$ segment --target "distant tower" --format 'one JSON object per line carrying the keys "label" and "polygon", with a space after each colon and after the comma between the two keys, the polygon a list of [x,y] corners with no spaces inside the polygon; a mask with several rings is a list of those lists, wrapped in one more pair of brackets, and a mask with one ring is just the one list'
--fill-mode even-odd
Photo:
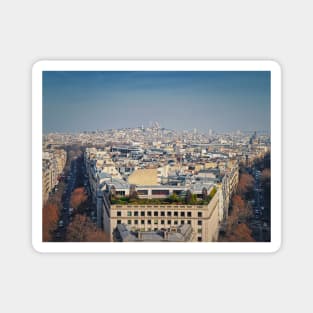
{"label": "distant tower", "polygon": [[209,136],[212,136],[213,134],[213,130],[211,129],[209,129]]}
{"label": "distant tower", "polygon": [[196,133],[197,135],[197,129],[195,127],[193,131],[195,135]]}

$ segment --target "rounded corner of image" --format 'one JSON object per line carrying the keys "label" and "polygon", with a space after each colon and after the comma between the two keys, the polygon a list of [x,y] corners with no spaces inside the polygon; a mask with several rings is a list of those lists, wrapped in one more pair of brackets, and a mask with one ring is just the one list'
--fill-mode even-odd
{"label": "rounded corner of image", "polygon": [[41,254],[45,252],[42,248],[42,244],[44,243],[40,242],[39,242],[33,239],[31,243],[32,250],[36,253]]}
{"label": "rounded corner of image", "polygon": [[46,62],[48,61],[45,60],[37,60],[33,62],[31,67],[32,71],[33,74],[39,71],[42,71]]}
{"label": "rounded corner of image", "polygon": [[274,71],[275,71],[281,75],[282,71],[282,65],[278,60],[274,59],[268,61],[270,65],[271,70]]}
{"label": "rounded corner of image", "polygon": [[281,239],[275,242],[271,242],[271,245],[269,251],[268,249],[268,253],[275,254],[279,253],[281,251],[282,247],[282,241]]}

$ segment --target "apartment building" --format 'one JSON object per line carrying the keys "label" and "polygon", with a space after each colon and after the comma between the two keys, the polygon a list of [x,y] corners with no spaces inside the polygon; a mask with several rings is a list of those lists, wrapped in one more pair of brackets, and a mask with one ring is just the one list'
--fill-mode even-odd
{"label": "apartment building", "polygon": [[221,207],[223,208],[223,212],[220,215],[221,221],[226,218],[228,217],[228,212],[232,195],[233,195],[237,188],[239,180],[239,167],[237,162],[231,164],[231,166],[228,170],[224,175],[222,179],[222,181],[220,185],[222,193],[221,196],[221,202],[222,200]]}
{"label": "apartment building", "polygon": [[60,176],[63,170],[66,163],[67,154],[65,150],[61,149],[51,149],[43,151],[42,166],[42,198],[43,206],[48,199],[49,194],[54,187],[58,184]]}
{"label": "apartment building", "polygon": [[217,190],[214,196],[208,204],[202,205],[156,204],[147,204],[143,205],[135,204],[110,204],[107,195],[103,197],[103,221],[104,231],[110,236],[110,240],[113,241],[113,233],[117,226],[121,224],[127,225],[133,231],[147,232],[160,230],[173,231],[180,226],[186,224],[191,226],[193,235],[191,237],[193,241],[206,242],[217,241],[219,229],[219,219],[221,190]]}
{"label": "apartment building", "polygon": [[[97,223],[114,241],[113,234],[118,225],[125,225],[131,232],[157,232],[161,231],[172,232],[182,225],[190,225],[192,232],[191,241],[214,241],[218,240],[219,224],[227,216],[230,198],[236,188],[238,181],[238,162],[212,161],[206,162],[190,163],[184,166],[175,162],[172,158],[168,157],[159,161],[158,166],[141,168],[133,170],[131,174],[124,177],[114,175],[114,171],[108,171],[106,165],[114,168],[117,172],[124,157],[126,162],[133,160],[129,155],[138,148],[130,149],[123,147],[119,147],[110,152],[93,148],[87,148],[85,154],[85,162],[89,179],[92,198],[97,207]],[[182,199],[187,199],[187,192],[199,200],[192,202],[184,201],[173,203],[161,200],[168,199],[174,195]],[[135,192],[137,198],[146,201],[129,201],[131,195]],[[190,172],[188,168],[190,164],[199,166]],[[147,159],[143,158],[138,164],[138,166],[145,165]],[[120,154],[117,158],[115,153]],[[118,161],[114,164],[113,159]],[[122,154],[127,155],[122,158]],[[212,195],[208,199],[207,195]],[[153,202],[148,200],[158,200]]]}

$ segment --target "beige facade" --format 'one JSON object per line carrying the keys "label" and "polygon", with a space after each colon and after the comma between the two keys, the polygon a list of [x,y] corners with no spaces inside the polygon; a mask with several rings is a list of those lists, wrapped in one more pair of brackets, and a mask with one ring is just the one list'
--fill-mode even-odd
{"label": "beige facade", "polygon": [[220,220],[225,219],[228,217],[228,210],[230,205],[230,201],[232,196],[236,190],[239,180],[239,168],[237,163],[233,163],[233,165],[231,169],[224,175],[220,188],[221,188],[222,194],[221,200],[222,202],[221,206],[223,207],[223,212],[220,216]]}
{"label": "beige facade", "polygon": [[42,199],[43,205],[48,199],[50,190],[52,189],[51,184],[51,172],[49,168],[43,168],[42,183]]}
{"label": "beige facade", "polygon": [[57,173],[59,176],[62,172],[64,168],[66,163],[66,159],[67,155],[65,150],[61,149],[54,151],[54,157],[56,161]]}
{"label": "beige facade", "polygon": [[202,241],[209,242],[218,240],[220,203],[219,199],[220,195],[220,190],[218,190],[208,205],[134,205],[130,204],[126,205],[113,205],[109,206],[107,201],[104,201],[103,210],[103,219],[104,231],[110,235],[111,240],[113,240],[113,232],[118,223],[128,225],[133,231],[153,231],[163,229],[172,230],[183,224],[191,224],[193,232],[193,241]]}
{"label": "beige facade", "polygon": [[58,184],[59,178],[63,170],[66,163],[67,154],[65,150],[61,149],[57,149],[55,150],[43,151],[42,175],[42,199],[43,205],[48,200],[49,194],[52,189]]}

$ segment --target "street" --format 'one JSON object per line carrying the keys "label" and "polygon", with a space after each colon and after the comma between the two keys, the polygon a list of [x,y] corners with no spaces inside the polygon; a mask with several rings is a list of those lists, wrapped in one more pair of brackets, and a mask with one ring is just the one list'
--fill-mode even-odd
{"label": "street", "polygon": [[62,196],[62,210],[61,210],[57,228],[54,234],[54,241],[65,241],[66,229],[69,223],[71,222],[72,218],[73,210],[70,206],[70,200],[72,191],[75,189],[77,172],[77,160],[76,158],[71,161],[70,172],[65,174],[65,182],[67,182],[67,186]]}
{"label": "street", "polygon": [[65,182],[67,183],[66,188],[62,196],[62,209],[60,213],[57,229],[55,230],[54,235],[53,241],[62,242],[66,241],[66,231],[69,224],[73,219],[75,214],[78,213],[70,206],[71,195],[74,190],[79,187],[84,187],[88,194],[88,198],[86,202],[88,206],[84,211],[84,214],[88,216],[95,224],[97,220],[96,213],[96,207],[91,203],[90,198],[90,190],[89,183],[84,164],[82,157],[76,157],[71,161],[70,170],[68,173],[65,173]]}
{"label": "street", "polygon": [[249,226],[253,232],[253,237],[258,241],[262,242],[266,241],[270,241],[270,223],[264,211],[265,201],[264,196],[264,192],[263,188],[261,184],[261,171],[256,167],[252,167],[252,174],[254,178],[255,182],[254,189],[254,199],[249,203],[252,207],[252,216],[249,221]]}

